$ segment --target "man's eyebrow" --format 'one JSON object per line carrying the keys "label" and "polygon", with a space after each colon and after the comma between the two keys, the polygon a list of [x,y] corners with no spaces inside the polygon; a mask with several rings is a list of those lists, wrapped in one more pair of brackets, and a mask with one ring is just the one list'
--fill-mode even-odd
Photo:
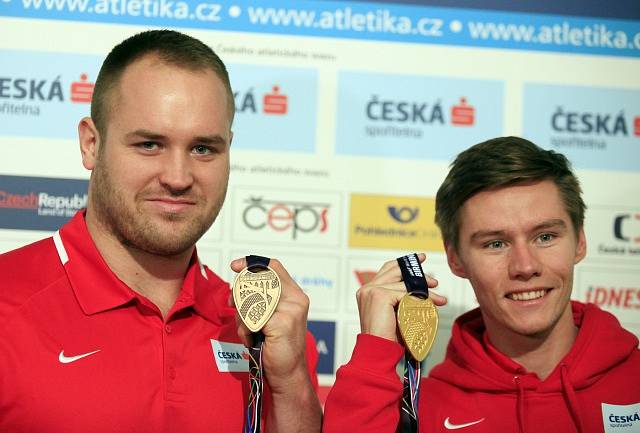
{"label": "man's eyebrow", "polygon": [[474,232],[471,236],[471,241],[474,241],[479,239],[490,238],[498,238],[506,236],[506,232],[502,230],[479,230],[481,231]]}
{"label": "man's eyebrow", "polygon": [[[561,219],[551,219],[542,222],[533,227],[532,230],[534,232],[542,230],[551,229],[566,229],[567,225],[565,221]],[[479,230],[471,235],[471,241],[488,238],[500,238],[506,236],[507,232],[503,230]]]}
{"label": "man's eyebrow", "polygon": [[222,136],[218,134],[214,134],[214,135],[203,136],[199,136],[195,137],[193,141],[202,144],[209,144],[213,145],[222,144],[226,145],[227,144],[227,140],[222,137]]}
{"label": "man's eyebrow", "polygon": [[131,138],[140,137],[151,140],[160,140],[165,138],[165,136],[161,134],[153,132],[153,131],[143,129],[139,129],[128,133],[126,135],[127,138]]}
{"label": "man's eyebrow", "polygon": [[[135,138],[143,138],[149,140],[158,140],[158,141],[166,139],[166,136],[149,130],[143,129],[140,129],[133,131],[126,134],[126,138],[130,139]],[[192,141],[195,143],[215,145],[218,145],[222,144],[226,146],[227,142],[221,135],[217,134],[212,134],[214,135],[196,136]]]}
{"label": "man's eyebrow", "polygon": [[538,230],[555,228],[558,229],[566,229],[567,225],[565,221],[561,219],[550,219],[552,220],[545,221],[539,224],[534,227],[534,231],[538,231]]}

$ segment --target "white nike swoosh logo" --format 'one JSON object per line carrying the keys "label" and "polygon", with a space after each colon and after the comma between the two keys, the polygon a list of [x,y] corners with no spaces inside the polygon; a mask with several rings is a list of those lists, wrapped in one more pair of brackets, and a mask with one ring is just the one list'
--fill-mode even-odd
{"label": "white nike swoosh logo", "polygon": [[100,351],[99,349],[94,351],[74,356],[68,357],[64,355],[64,350],[61,351],[59,355],[59,362],[64,364],[71,363],[80,359],[91,355],[96,353]]}
{"label": "white nike swoosh logo", "polygon": [[446,428],[451,430],[458,429],[468,427],[479,423],[483,421],[484,421],[485,418],[480,419],[472,422],[461,424],[454,424],[449,421],[449,417],[447,417],[444,422],[445,429]]}

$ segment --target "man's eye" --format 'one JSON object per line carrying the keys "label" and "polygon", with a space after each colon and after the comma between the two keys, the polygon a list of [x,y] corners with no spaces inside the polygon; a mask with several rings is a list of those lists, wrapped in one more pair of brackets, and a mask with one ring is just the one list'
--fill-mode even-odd
{"label": "man's eye", "polygon": [[549,233],[544,233],[540,235],[539,236],[538,238],[540,242],[546,243],[551,241],[556,238],[555,237],[553,234]]}
{"label": "man's eye", "polygon": [[202,145],[201,145],[194,146],[193,151],[193,152],[199,155],[207,155],[211,153],[212,153],[212,151],[208,146]]}
{"label": "man's eye", "polygon": [[503,247],[504,246],[504,242],[499,240],[494,240],[496,241],[492,241],[486,244],[485,247],[491,249],[498,249]]}
{"label": "man's eye", "polygon": [[159,145],[155,142],[151,141],[146,141],[139,144],[139,147],[145,150],[155,150],[158,146]]}

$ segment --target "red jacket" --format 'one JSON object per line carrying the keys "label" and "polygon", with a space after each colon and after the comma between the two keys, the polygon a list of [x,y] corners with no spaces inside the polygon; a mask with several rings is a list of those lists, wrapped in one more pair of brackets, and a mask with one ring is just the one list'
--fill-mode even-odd
{"label": "red jacket", "polygon": [[[421,384],[419,410],[419,431],[423,433],[448,432],[458,430],[462,433],[498,433],[507,432],[530,433],[578,433],[640,432],[640,356],[637,337],[622,328],[615,317],[593,305],[572,302],[575,323],[579,328],[579,334],[572,348],[546,380],[542,380],[493,348],[485,337],[485,330],[479,309],[470,311],[456,320],[444,362],[435,367]],[[402,397],[402,386],[395,368],[404,351],[399,344],[377,337],[360,334],[350,362],[338,370],[337,379],[325,405],[325,433],[350,432],[395,432],[399,417],[399,402]]]}
{"label": "red jacket", "polygon": [[[248,353],[239,341],[234,309],[228,306],[229,286],[199,261],[194,254],[175,305],[164,319],[156,306],[119,280],[102,259],[87,230],[82,213],[78,214],[54,236],[0,256],[0,432],[23,433],[104,433],[127,432],[152,433],[241,432],[248,395]],[[313,381],[317,354],[312,339],[308,333],[307,358]],[[265,394],[265,411],[270,394]]]}

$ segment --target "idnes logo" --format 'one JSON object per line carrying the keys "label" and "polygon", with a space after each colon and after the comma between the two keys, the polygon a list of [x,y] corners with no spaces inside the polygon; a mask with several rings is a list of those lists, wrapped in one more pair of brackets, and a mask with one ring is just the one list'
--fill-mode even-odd
{"label": "idnes logo", "polygon": [[599,306],[608,308],[615,307],[625,309],[640,309],[640,288],[636,287],[589,286],[586,296],[586,302],[595,304]]}

